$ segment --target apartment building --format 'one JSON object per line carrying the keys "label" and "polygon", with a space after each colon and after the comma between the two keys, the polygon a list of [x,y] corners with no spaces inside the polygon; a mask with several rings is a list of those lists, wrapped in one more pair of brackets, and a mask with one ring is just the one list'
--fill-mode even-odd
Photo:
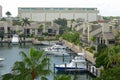
{"label": "apartment building", "polygon": [[99,10],[98,12],[97,8],[65,8],[53,7],[55,8],[49,7],[19,7],[18,10],[18,17],[23,18],[27,17],[31,19],[33,21],[41,21],[43,22],[52,21],[59,18],[65,18],[69,20],[74,19],[81,18],[90,22],[92,21],[96,21],[98,20],[98,16]]}

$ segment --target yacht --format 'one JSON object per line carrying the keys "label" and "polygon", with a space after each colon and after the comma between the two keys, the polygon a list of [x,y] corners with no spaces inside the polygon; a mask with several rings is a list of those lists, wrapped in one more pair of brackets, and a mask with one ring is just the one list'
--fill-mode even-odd
{"label": "yacht", "polygon": [[14,34],[12,38],[12,44],[18,44],[19,43],[19,39],[17,34]]}
{"label": "yacht", "polygon": [[47,54],[52,54],[58,56],[64,56],[62,55],[67,56],[69,55],[66,50],[66,47],[65,47],[61,45],[56,45],[56,44],[50,47],[48,47],[44,49]]}
{"label": "yacht", "polygon": [[78,55],[73,59],[72,59],[70,63],[58,65],[55,65],[55,68],[59,71],[77,71],[75,70],[80,71],[87,71],[86,62],[84,53],[78,53]]}

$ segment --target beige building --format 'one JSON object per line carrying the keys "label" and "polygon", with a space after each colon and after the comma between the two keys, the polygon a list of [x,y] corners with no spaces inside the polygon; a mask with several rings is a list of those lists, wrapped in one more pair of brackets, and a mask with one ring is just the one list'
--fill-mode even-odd
{"label": "beige building", "polygon": [[0,4],[0,19],[2,16],[2,6]]}
{"label": "beige building", "polygon": [[98,20],[98,16],[99,10],[98,12],[97,8],[56,8],[58,7],[54,8],[51,8],[47,7],[49,8],[42,7],[44,8],[40,7],[42,8],[36,7],[19,7],[18,10],[18,16],[21,18],[23,18],[27,17],[34,21],[44,21],[44,22],[48,21],[52,21],[59,18],[65,18],[69,20],[74,19],[81,18],[88,21],[96,21]]}
{"label": "beige building", "polygon": [[[8,34],[12,31],[13,34],[16,34],[14,33],[19,34],[23,34],[27,36],[41,36],[43,32],[44,33],[47,32],[49,36],[50,35],[54,35],[59,34],[59,25],[55,24],[56,23],[46,22],[46,27],[44,26],[45,22],[33,22],[29,25],[25,26],[15,25],[13,26],[11,21],[0,21],[0,34]],[[41,29],[40,26],[43,25],[43,26]]]}

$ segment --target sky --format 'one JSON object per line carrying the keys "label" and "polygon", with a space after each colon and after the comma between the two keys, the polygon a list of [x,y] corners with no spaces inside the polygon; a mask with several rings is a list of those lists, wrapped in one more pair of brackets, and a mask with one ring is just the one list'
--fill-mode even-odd
{"label": "sky", "polygon": [[120,16],[120,10],[119,5],[120,7],[120,0],[0,0],[0,4],[2,7],[2,14],[4,18],[7,15],[5,14],[7,11],[11,12],[12,16],[11,14],[12,17],[16,17],[18,13],[18,7],[71,7],[86,8],[97,8],[99,11],[99,15],[104,16]]}

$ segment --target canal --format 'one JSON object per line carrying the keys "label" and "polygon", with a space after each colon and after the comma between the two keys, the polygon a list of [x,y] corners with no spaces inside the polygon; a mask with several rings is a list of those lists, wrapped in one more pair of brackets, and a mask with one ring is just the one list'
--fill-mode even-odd
{"label": "canal", "polygon": [[[47,46],[39,46],[27,45],[23,47],[19,47],[19,45],[13,45],[15,46],[8,47],[6,46],[0,47],[0,57],[2,57],[6,59],[2,62],[0,64],[4,65],[2,66],[0,66],[0,75],[2,75],[10,72],[12,67],[13,67],[14,62],[18,61],[22,59],[20,55],[19,54],[20,51],[25,51],[23,52],[29,53],[29,48],[31,47],[35,47],[37,49],[41,49]],[[92,80],[93,76],[88,73],[83,73],[75,74],[71,74],[67,73],[68,76],[69,74],[72,78],[72,80]],[[52,56],[47,56],[50,58],[50,62],[51,64],[50,68],[53,72],[54,68],[53,64],[60,64],[67,63],[70,61],[68,60],[67,60],[63,62],[63,58],[62,57],[58,57],[54,56],[50,55]],[[50,75],[46,77],[50,80],[54,80],[54,74],[50,74]],[[60,75],[64,73],[58,72],[56,70],[56,75]],[[41,79],[36,79],[39,80]],[[74,79],[75,78],[77,79]]]}

